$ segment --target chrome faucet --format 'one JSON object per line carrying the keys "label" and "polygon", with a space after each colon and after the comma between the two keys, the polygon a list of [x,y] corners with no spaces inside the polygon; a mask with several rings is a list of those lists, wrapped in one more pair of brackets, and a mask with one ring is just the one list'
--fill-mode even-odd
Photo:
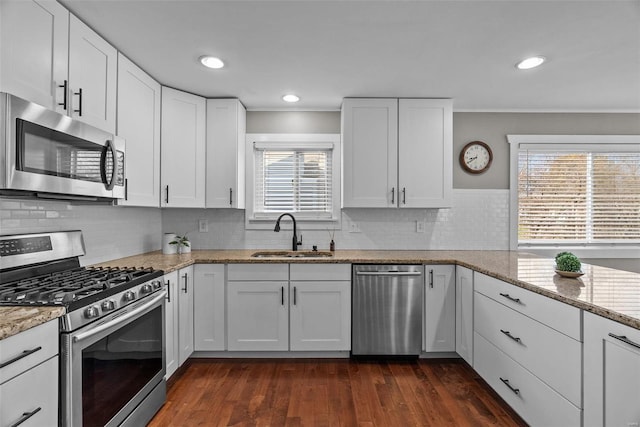
{"label": "chrome faucet", "polygon": [[294,216],[288,213],[285,213],[279,216],[277,220],[275,225],[274,232],[279,232],[280,230],[280,221],[283,216],[288,216],[292,219],[293,223],[293,230],[292,249],[293,251],[297,251],[298,245],[302,245],[302,234],[300,237],[300,241],[298,241],[297,235],[297,231],[296,220]]}

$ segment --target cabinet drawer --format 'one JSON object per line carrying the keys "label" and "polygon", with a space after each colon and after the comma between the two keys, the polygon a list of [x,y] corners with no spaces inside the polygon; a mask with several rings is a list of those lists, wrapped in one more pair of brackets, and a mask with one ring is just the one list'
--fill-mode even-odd
{"label": "cabinet drawer", "polygon": [[552,328],[581,342],[581,325],[579,309],[552,299],[480,273],[476,273],[474,277],[474,286],[476,291],[481,293]]}
{"label": "cabinet drawer", "polygon": [[474,302],[474,327],[475,331],[562,395],[578,407],[582,407],[581,400],[581,343],[507,307],[481,294],[476,292]]}
{"label": "cabinet drawer", "polygon": [[0,385],[30,368],[58,354],[58,337],[59,333],[58,324],[58,320],[55,319],[48,322],[15,335],[0,341],[0,365],[7,363],[8,364],[0,369]]}
{"label": "cabinet drawer", "polygon": [[289,280],[289,264],[277,264],[228,264],[227,275],[228,280],[235,281],[272,281]]}
{"label": "cabinet drawer", "polygon": [[0,386],[0,425],[5,426],[14,425],[29,414],[34,414],[19,425],[22,427],[53,427],[58,425],[58,357],[56,356],[10,380]]}
{"label": "cabinet drawer", "polygon": [[560,395],[478,334],[474,333],[474,368],[491,387],[531,426],[560,427],[581,426],[581,411]]}
{"label": "cabinet drawer", "polygon": [[351,280],[351,264],[290,264],[290,279],[293,280],[305,281],[326,280],[347,281]]}

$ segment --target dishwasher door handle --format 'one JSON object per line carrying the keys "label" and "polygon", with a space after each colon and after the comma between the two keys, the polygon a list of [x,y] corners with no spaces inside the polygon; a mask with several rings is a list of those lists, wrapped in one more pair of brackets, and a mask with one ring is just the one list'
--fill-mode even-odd
{"label": "dishwasher door handle", "polygon": [[420,276],[424,273],[418,271],[412,272],[387,271],[356,271],[356,275],[361,276]]}

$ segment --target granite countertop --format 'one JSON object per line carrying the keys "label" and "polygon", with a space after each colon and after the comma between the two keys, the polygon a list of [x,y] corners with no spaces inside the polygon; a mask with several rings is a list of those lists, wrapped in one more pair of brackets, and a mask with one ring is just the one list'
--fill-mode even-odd
{"label": "granite countertop", "polygon": [[[585,274],[577,279],[563,278],[554,273],[554,259],[513,251],[503,251],[355,250],[338,250],[330,258],[252,258],[251,254],[258,250],[242,250],[198,250],[183,255],[164,255],[159,251],[114,260],[95,265],[105,267],[133,267],[142,268],[151,267],[168,273],[197,263],[313,263],[424,264],[454,264],[461,265],[548,297],[619,322],[640,330],[640,274],[585,264],[581,267]],[[65,314],[64,307],[0,307],[0,340]]]}
{"label": "granite countertop", "polygon": [[66,310],[62,307],[29,307],[17,306],[11,307],[3,305],[0,309],[0,340],[4,339],[46,322],[64,315]]}
{"label": "granite countertop", "polygon": [[150,267],[162,270],[166,273],[197,263],[351,263],[400,264],[404,263],[431,264],[455,264],[464,266],[539,294],[549,297],[635,328],[640,330],[640,274],[591,265],[583,264],[582,270],[585,274],[577,279],[562,278],[554,272],[555,263],[553,259],[540,257],[532,254],[514,251],[501,251],[377,250],[338,250],[330,258],[251,258],[251,254],[258,250],[252,250],[196,250],[188,254],[174,255],[163,255],[160,251],[119,259],[97,265],[102,266],[135,267]]}

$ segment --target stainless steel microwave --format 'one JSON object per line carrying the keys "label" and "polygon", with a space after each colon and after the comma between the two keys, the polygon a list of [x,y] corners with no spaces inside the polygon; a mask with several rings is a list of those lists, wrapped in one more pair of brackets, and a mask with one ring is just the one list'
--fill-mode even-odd
{"label": "stainless steel microwave", "polygon": [[125,198],[125,140],[72,118],[50,110],[39,105],[6,93],[0,93],[0,165],[5,166],[0,173],[0,195],[28,195],[38,197],[89,200],[97,200]]}

